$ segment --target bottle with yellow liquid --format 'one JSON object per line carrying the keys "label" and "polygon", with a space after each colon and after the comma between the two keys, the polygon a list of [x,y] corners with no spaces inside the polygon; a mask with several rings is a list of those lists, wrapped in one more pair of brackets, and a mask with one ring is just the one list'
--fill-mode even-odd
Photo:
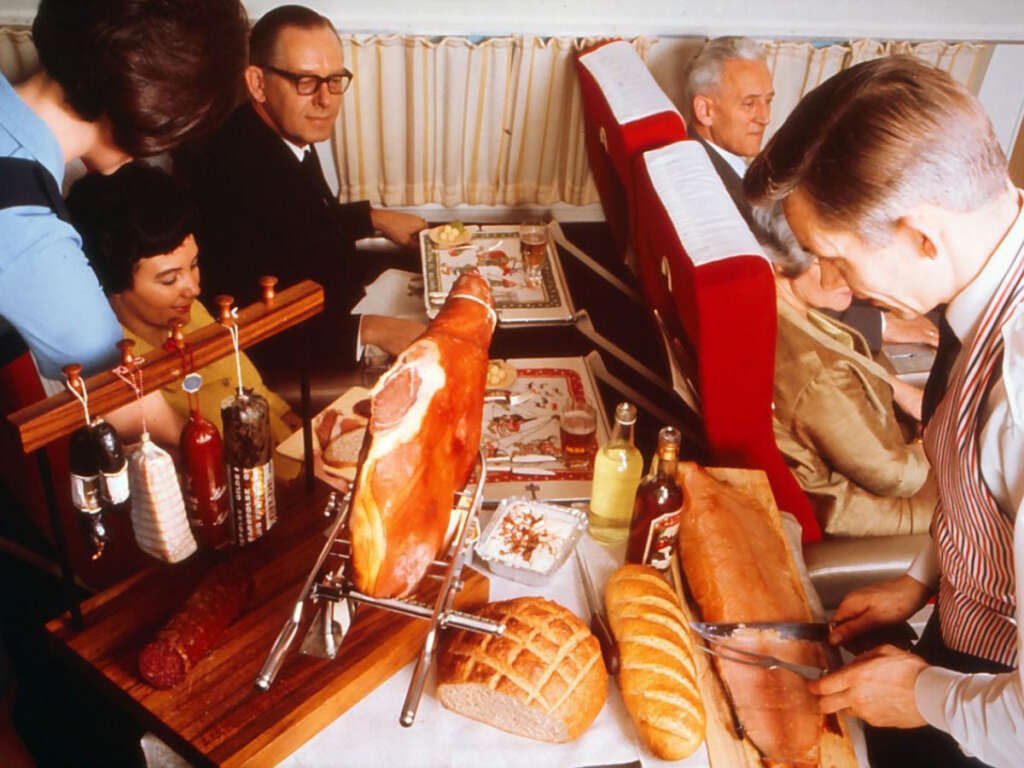
{"label": "bottle with yellow liquid", "polygon": [[601,543],[611,544],[623,541],[628,533],[633,510],[635,495],[643,472],[643,458],[634,444],[633,432],[637,414],[636,406],[624,401],[618,405],[615,412],[615,423],[611,439],[599,449],[595,457],[589,513],[589,529],[592,536]]}

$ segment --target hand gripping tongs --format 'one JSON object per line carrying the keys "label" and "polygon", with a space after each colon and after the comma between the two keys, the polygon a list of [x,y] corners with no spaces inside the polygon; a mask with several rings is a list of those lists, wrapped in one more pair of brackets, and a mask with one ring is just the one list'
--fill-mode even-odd
{"label": "hand gripping tongs", "polygon": [[[480,454],[477,461],[478,478],[475,489],[455,492],[456,503],[452,511],[457,523],[444,559],[433,562],[425,578],[441,582],[433,606],[408,598],[377,598],[355,591],[349,576],[351,544],[341,533],[348,515],[351,493],[346,497],[335,521],[329,531],[327,540],[302,590],[290,616],[282,628],[256,680],[257,687],[263,690],[270,688],[299,629],[306,602],[311,601],[320,607],[301,649],[305,654],[333,659],[351,622],[357,602],[429,621],[430,625],[414,670],[400,719],[406,727],[413,723],[440,631],[446,628],[463,629],[491,634],[502,634],[505,625],[487,619],[453,610],[454,597],[462,585],[459,576],[472,542],[469,535],[481,505],[486,474],[484,456]],[[324,513],[329,516],[338,504],[333,494]]]}

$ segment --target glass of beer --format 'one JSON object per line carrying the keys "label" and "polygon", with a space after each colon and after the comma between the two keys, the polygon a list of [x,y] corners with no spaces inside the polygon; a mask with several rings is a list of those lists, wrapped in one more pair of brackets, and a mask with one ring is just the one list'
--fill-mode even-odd
{"label": "glass of beer", "polygon": [[521,224],[520,231],[520,248],[523,267],[528,283],[533,284],[539,283],[546,256],[548,237],[547,223],[540,221],[526,221]]}
{"label": "glass of beer", "polygon": [[560,434],[564,465],[571,469],[586,469],[592,466],[597,447],[596,438],[596,408],[582,398],[570,396],[561,404],[560,423]]}

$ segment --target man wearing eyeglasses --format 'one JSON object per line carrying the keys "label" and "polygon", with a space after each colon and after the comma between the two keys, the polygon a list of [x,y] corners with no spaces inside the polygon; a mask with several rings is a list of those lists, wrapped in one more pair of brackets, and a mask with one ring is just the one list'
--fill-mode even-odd
{"label": "man wearing eyeglasses", "polygon": [[[309,8],[290,4],[268,12],[254,25],[250,38],[250,60],[244,79],[249,98],[195,156],[176,156],[176,167],[195,194],[202,213],[199,238],[204,300],[209,304],[220,293],[230,294],[243,306],[259,299],[258,276],[276,274],[283,288],[307,277],[323,284],[326,293],[324,314],[251,351],[258,364],[277,366],[295,361],[298,337],[312,337],[318,361],[333,368],[350,366],[354,361],[350,341],[357,336],[357,321],[348,314],[363,288],[386,264],[354,252],[353,241],[379,231],[398,244],[412,248],[426,221],[416,216],[372,207],[366,201],[340,204],[329,190],[313,144],[329,139],[352,75],[344,66],[339,37],[329,20]],[[362,324],[361,340],[396,354],[423,329],[418,323],[368,315]]]}

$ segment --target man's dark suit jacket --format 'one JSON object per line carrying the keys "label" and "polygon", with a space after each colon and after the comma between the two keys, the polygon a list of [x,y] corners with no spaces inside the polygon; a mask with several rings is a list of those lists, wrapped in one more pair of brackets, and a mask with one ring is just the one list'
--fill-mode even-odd
{"label": "man's dark suit jacket", "polygon": [[[347,314],[361,295],[366,270],[354,257],[354,240],[373,234],[368,201],[340,205],[331,193],[312,147],[312,161],[301,163],[283,141],[246,102],[197,152],[175,156],[175,171],[190,189],[201,210],[199,234],[202,299],[215,313],[214,296],[223,293],[236,297],[236,306],[245,306],[260,299],[259,276],[270,274],[279,277],[279,291],[307,277],[320,283],[325,289],[325,313],[297,328],[339,348],[339,361],[350,353],[357,321]],[[268,357],[284,354],[295,347],[293,332],[286,332],[280,342],[252,348],[258,364],[281,364],[287,361]]]}
{"label": "man's dark suit jacket", "polygon": [[[742,179],[725,159],[700,136],[695,133],[691,136],[704,147],[715,170],[756,239],[763,241],[762,229],[753,218],[750,205],[743,191]],[[882,313],[878,308],[856,299],[845,312],[836,312],[825,309],[820,310],[853,327],[863,335],[873,353],[881,349],[882,339]]]}

